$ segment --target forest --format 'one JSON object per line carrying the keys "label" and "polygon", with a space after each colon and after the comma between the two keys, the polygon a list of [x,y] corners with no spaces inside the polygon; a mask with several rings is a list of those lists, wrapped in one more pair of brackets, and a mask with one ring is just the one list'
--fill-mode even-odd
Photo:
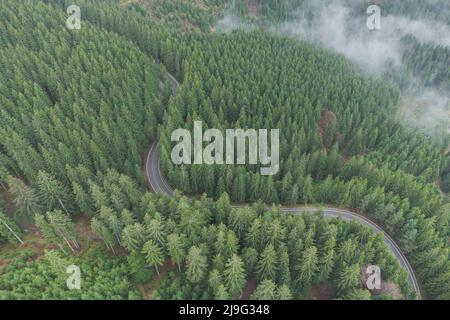
{"label": "forest", "polygon": [[[342,56],[303,41],[258,30],[211,33],[224,1],[140,1],[125,5],[119,1],[76,1],[82,11],[82,29],[74,31],[64,28],[70,1],[0,0],[0,299],[280,299],[417,299],[407,274],[386,245],[383,236],[358,223],[326,218],[319,214],[285,214],[279,205],[323,207],[329,205],[356,211],[375,222],[396,241],[409,260],[419,280],[423,299],[450,299],[449,222],[450,157],[448,135],[434,136],[402,126],[396,117],[403,88],[397,81],[385,81],[364,73]],[[280,170],[276,176],[261,176],[257,165],[174,165],[170,158],[172,131],[178,128],[192,129],[194,121],[202,121],[207,128],[280,128]],[[405,73],[420,78],[424,85],[449,89],[448,48],[424,44],[411,37],[405,39]],[[178,190],[173,197],[148,192],[143,162],[153,141],[159,141],[161,168],[171,185]],[[298,6],[296,1],[261,1],[262,14],[270,19],[288,19],[285,13]],[[377,264],[383,271],[383,290],[370,291],[365,288],[365,267]],[[79,265],[83,272],[83,290],[73,292],[66,287],[66,266]],[[181,81],[176,96],[172,96],[168,72]],[[233,203],[249,203],[247,208],[234,208]],[[445,20],[446,14],[436,13],[436,18]]]}

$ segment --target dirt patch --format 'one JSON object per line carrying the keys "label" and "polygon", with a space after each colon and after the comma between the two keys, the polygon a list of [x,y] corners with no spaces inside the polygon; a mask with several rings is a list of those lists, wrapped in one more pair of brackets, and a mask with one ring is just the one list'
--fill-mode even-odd
{"label": "dirt patch", "polygon": [[20,245],[9,244],[5,244],[0,247],[0,266],[6,265],[12,260],[19,256],[24,252],[28,250],[34,253],[28,260],[30,262],[41,259],[43,257],[45,250],[57,250],[58,246],[55,244],[50,244],[45,241],[39,233],[35,234],[28,234],[23,237],[24,243]]}
{"label": "dirt patch", "polygon": [[101,238],[100,238],[94,234],[91,228],[91,224],[90,219],[89,217],[85,215],[80,215],[76,220],[75,228],[78,235],[83,239],[97,240],[101,240]]}
{"label": "dirt patch", "polygon": [[240,300],[250,300],[251,295],[252,295],[255,290],[257,286],[256,278],[253,274],[252,276],[250,276],[245,285],[244,290],[240,298]]}
{"label": "dirt patch", "polygon": [[[395,283],[391,281],[389,281],[381,280],[381,288],[382,289],[370,291],[374,295],[388,295],[392,297],[396,300],[402,300],[403,298],[400,287]],[[363,266],[361,270],[360,279],[359,283],[361,288],[366,288],[366,284],[369,276],[366,272],[367,268],[367,266]]]}
{"label": "dirt patch", "polygon": [[159,269],[160,273],[151,281],[145,284],[141,284],[137,285],[137,287],[141,293],[145,301],[146,300],[152,300],[154,291],[159,285],[160,281],[164,278],[167,273],[172,271],[176,271],[178,270],[176,265],[172,264],[170,260],[167,260],[165,264],[161,267]]}
{"label": "dirt patch", "polygon": [[335,294],[335,290],[331,282],[327,281],[327,282],[320,283],[314,286],[310,289],[309,295],[310,299],[315,300],[330,300],[334,298]]}
{"label": "dirt patch", "polygon": [[379,292],[375,292],[376,294],[389,295],[395,299],[395,300],[399,300],[403,299],[403,295],[401,294],[401,290],[397,284],[393,282],[387,281],[382,281],[381,285],[381,289]]}
{"label": "dirt patch", "polygon": [[0,197],[3,201],[5,206],[4,211],[4,213],[10,216],[12,216],[15,210],[14,199],[13,195],[3,188],[3,186],[0,186]]}
{"label": "dirt patch", "polygon": [[[319,121],[318,128],[320,134],[322,138],[323,143],[328,149],[337,141],[341,140],[341,135],[338,130],[337,123],[337,118],[335,114],[331,111],[326,109],[322,113],[322,115]],[[330,136],[330,130],[332,131]]]}
{"label": "dirt patch", "polygon": [[80,252],[85,252],[91,247],[95,245],[101,246],[105,248],[109,252],[117,256],[125,256],[129,254],[126,249],[119,245],[114,246],[114,252],[112,252],[110,248],[107,247],[103,240],[92,231],[91,226],[91,218],[84,214],[77,217],[75,221],[75,228],[77,236],[79,241],[80,247]]}

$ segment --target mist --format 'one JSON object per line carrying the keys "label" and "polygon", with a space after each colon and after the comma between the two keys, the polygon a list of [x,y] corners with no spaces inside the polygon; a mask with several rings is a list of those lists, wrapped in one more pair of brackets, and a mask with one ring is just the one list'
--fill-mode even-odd
{"label": "mist", "polygon": [[[324,47],[331,49],[346,56],[349,60],[358,64],[365,70],[375,73],[382,73],[387,66],[391,67],[392,62],[395,66],[401,67],[403,54],[402,50],[401,39],[409,33],[422,42],[431,42],[437,45],[450,46],[450,29],[446,24],[422,20],[412,20],[406,17],[389,15],[381,17],[381,30],[368,30],[366,20],[369,15],[362,12],[359,18],[351,9],[340,2],[336,1],[329,5],[320,7],[316,4],[311,7],[298,9],[291,20],[272,27],[273,31],[308,40],[321,43]],[[315,13],[312,19],[307,17],[311,11]]]}
{"label": "mist", "polygon": [[[365,11],[369,5],[357,12],[354,7],[347,5],[344,0],[331,1],[325,0],[307,1],[293,13],[290,20],[264,27],[270,32],[286,35],[315,43],[332,51],[343,55],[350,61],[359,66],[362,71],[374,76],[381,76],[387,72],[401,73],[403,65],[402,58],[404,54],[402,40],[406,35],[413,35],[420,43],[430,43],[441,46],[450,47],[450,27],[442,22],[427,20],[427,18],[415,19],[398,15],[385,15],[381,5],[381,30],[369,30],[366,24],[367,19],[370,15]],[[438,131],[446,131],[450,133],[450,122],[449,93],[436,88],[423,88],[417,79],[408,79],[402,93],[401,112],[400,117],[407,126],[415,128],[423,128],[433,135]],[[229,10],[219,22],[221,32],[227,32],[236,29],[251,30],[255,28],[236,16]]]}
{"label": "mist", "polygon": [[400,117],[404,124],[413,128],[419,128],[431,134],[438,134],[444,132],[450,133],[449,118],[450,120],[450,99],[448,96],[434,88],[422,88],[418,90],[404,93],[402,97],[400,108]]}
{"label": "mist", "polygon": [[214,29],[215,31],[220,32],[226,33],[235,30],[239,29],[240,30],[251,31],[256,29],[256,26],[253,24],[245,21],[234,14],[233,13],[231,9],[228,9],[225,13],[223,17],[217,23]]}

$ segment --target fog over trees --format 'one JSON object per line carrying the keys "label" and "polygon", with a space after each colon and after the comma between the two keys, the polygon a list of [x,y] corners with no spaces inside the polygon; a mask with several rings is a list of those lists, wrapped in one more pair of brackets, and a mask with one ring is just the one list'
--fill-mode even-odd
{"label": "fog over trees", "polygon": [[[367,5],[357,1],[239,1],[205,0],[200,2],[170,1],[136,1],[127,4],[118,0],[77,0],[83,16],[80,31],[65,28],[70,0],[1,0],[0,23],[0,299],[237,299],[246,291],[251,299],[311,299],[323,286],[330,288],[327,299],[416,299],[406,271],[384,241],[382,234],[355,222],[321,216],[320,207],[331,206],[357,212],[375,223],[394,239],[410,262],[419,281],[423,299],[450,299],[449,223],[450,159],[448,134],[430,122],[445,119],[449,100],[441,93],[450,90],[448,33],[450,5],[445,1],[412,1],[410,6],[399,0],[382,7],[382,29],[371,32],[366,28]],[[170,159],[174,129],[192,129],[199,120],[205,129],[280,129],[280,168],[274,176],[260,175],[261,165],[175,165]],[[161,171],[175,191],[173,197],[149,192],[143,164],[154,141],[158,141]],[[369,291],[363,280],[368,265],[379,265],[383,274],[383,291]],[[83,268],[83,291],[70,291],[66,286],[66,266],[74,264]],[[286,214],[278,206],[313,206],[319,213]],[[412,103],[428,105],[430,112],[408,117]],[[174,97],[168,73],[181,82]],[[222,32],[230,24],[236,23],[237,30]],[[249,205],[242,208],[233,208],[233,203]],[[418,124],[425,132],[409,127]]]}

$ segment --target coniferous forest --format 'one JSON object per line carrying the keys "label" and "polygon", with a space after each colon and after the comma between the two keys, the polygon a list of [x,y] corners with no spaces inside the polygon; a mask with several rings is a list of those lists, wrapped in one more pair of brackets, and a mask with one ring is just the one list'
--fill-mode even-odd
{"label": "coniferous forest", "polygon": [[[448,195],[450,188],[450,102],[438,117],[443,131],[412,127],[401,120],[407,94],[417,87],[444,92],[450,91],[450,45],[437,44],[410,33],[400,40],[402,64],[374,76],[342,54],[312,42],[271,31],[270,26],[289,23],[299,9],[314,14],[315,7],[305,8],[307,1],[223,0],[75,0],[0,0],[0,300],[66,299],[243,300],[369,300],[450,299],[450,205]],[[182,127],[191,131],[196,121],[201,121],[204,129],[280,129],[279,170],[274,176],[260,175],[261,165],[175,164],[171,159],[173,131]],[[432,20],[450,29],[450,8],[446,1],[434,0],[432,6],[423,1],[391,1],[382,7],[385,15],[402,15],[405,19]],[[147,166],[156,166],[175,192],[171,194],[155,193]],[[367,288],[367,267],[376,265],[381,269],[381,289]],[[81,9],[81,29],[67,29],[68,7],[74,4]],[[81,289],[67,287],[68,266],[77,266],[81,272]],[[342,0],[351,15],[366,17],[366,4]],[[216,30],[231,15],[247,27],[224,32]],[[150,161],[149,149],[158,142],[159,163]],[[327,5],[327,0],[320,0],[314,6]],[[358,220],[345,218],[353,214]]]}

